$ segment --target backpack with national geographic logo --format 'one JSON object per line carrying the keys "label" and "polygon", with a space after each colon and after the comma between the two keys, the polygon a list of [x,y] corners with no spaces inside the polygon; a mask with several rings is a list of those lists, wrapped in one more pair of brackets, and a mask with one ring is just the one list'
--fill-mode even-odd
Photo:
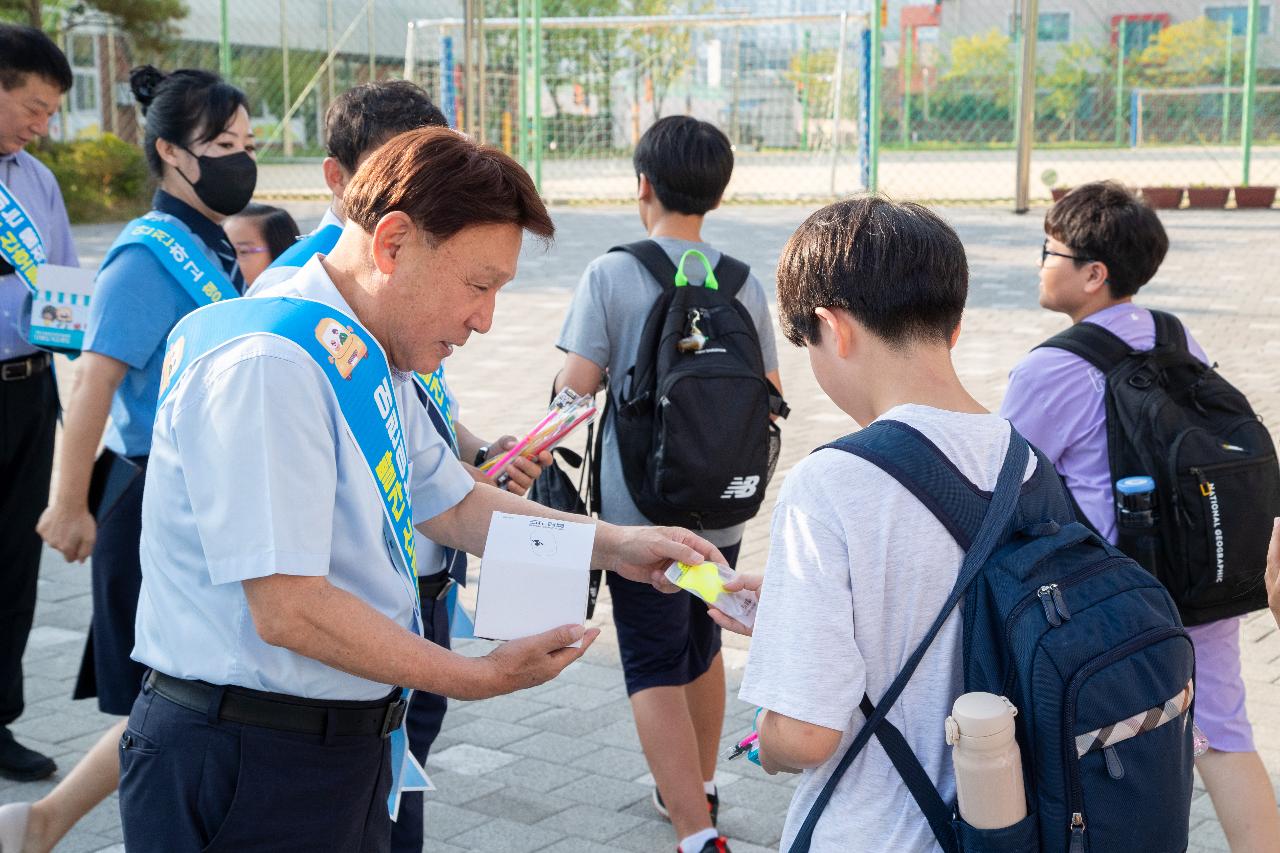
{"label": "backpack with national geographic logo", "polygon": [[[677,266],[657,243],[647,240],[612,248],[633,255],[664,288],[648,316],[639,343],[635,365],[624,376],[613,379],[607,414],[614,424],[625,481],[639,512],[655,523],[698,529],[722,529],[750,520],[759,510],[780,449],[780,432],[769,416],[786,417],[787,406],[765,375],[762,351],[753,321],[736,295],[748,278],[748,266],[724,254],[713,271],[702,252],[687,250]],[[703,286],[690,286],[682,267],[692,256],[707,270]]]}
{"label": "backpack with national geographic logo", "polygon": [[1157,336],[1152,350],[1134,351],[1126,342],[1096,324],[1080,322],[1040,345],[1072,351],[1104,374],[1109,463],[1113,485],[1124,477],[1151,477],[1155,483],[1154,526],[1148,531],[1127,530],[1118,511],[1119,547],[1159,578],[1177,603],[1185,626],[1198,625],[1267,607],[1263,577],[1273,518],[1280,515],[1280,469],[1271,436],[1242,393],[1189,351],[1184,328],[1174,315],[1152,310]]}

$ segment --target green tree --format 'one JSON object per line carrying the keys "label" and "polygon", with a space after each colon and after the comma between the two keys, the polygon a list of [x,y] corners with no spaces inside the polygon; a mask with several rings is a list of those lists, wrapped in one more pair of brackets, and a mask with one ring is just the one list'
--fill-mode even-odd
{"label": "green tree", "polygon": [[[633,95],[638,110],[643,77],[650,80],[652,117],[656,121],[662,114],[664,101],[674,83],[688,73],[696,63],[689,28],[676,26],[663,26],[645,30],[629,30],[621,41],[631,59],[635,75]],[[629,0],[624,14],[646,16],[701,13],[710,10],[710,0]]]}
{"label": "green tree", "polygon": [[1088,93],[1105,87],[1106,69],[1115,66],[1109,55],[1114,52],[1090,42],[1076,41],[1063,46],[1051,71],[1038,73],[1038,89],[1048,91],[1039,98],[1037,114],[1043,120],[1057,118],[1061,131],[1051,136],[1060,138],[1063,130],[1073,142],[1076,138],[1078,115]]}
{"label": "green tree", "polygon": [[1014,96],[1010,82],[1015,79],[1015,62],[1010,38],[993,27],[989,32],[953,39],[946,69],[939,79],[939,92],[944,98],[979,95],[989,99],[999,110],[1009,110]]}
{"label": "green tree", "polygon": [[1230,25],[1203,17],[1172,25],[1162,30],[1137,57],[1136,64],[1139,78],[1144,84],[1155,87],[1181,87],[1221,83],[1225,71],[1226,57],[1230,42]]}
{"label": "green tree", "polygon": [[48,2],[41,0],[0,0],[0,18],[23,21],[35,27],[44,27],[46,16],[56,21],[59,32],[72,28],[90,12],[96,11],[112,18],[118,27],[130,37],[135,48],[144,53],[158,52],[170,44],[176,33],[175,22],[185,17],[189,9],[182,0],[95,0],[91,4],[77,0],[55,0]]}

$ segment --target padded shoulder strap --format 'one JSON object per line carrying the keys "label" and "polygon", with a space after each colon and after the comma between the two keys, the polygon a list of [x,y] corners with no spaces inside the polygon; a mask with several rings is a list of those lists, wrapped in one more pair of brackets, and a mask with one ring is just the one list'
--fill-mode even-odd
{"label": "padded shoulder strap", "polygon": [[990,494],[981,490],[965,477],[945,455],[924,435],[909,425],[891,420],[875,421],[864,429],[824,446],[844,451],[865,459],[889,474],[931,511],[966,552],[976,536],[989,505]]}
{"label": "padded shoulder strap", "polygon": [[1075,324],[1039,345],[1037,348],[1051,347],[1065,350],[1078,356],[1091,364],[1105,375],[1123,363],[1133,350],[1125,341],[1097,324],[1085,322]]}
{"label": "padded shoulder strap", "polygon": [[611,247],[608,252],[623,252],[634,256],[664,289],[674,288],[674,284],[677,268],[665,251],[653,240],[647,239],[630,243]]}
{"label": "padded shoulder strap", "polygon": [[1172,346],[1183,352],[1189,352],[1185,328],[1176,316],[1166,312],[1152,309],[1151,313],[1155,322],[1155,343],[1157,347]]}
{"label": "padded shoulder strap", "polygon": [[719,291],[727,298],[731,299],[735,297],[747,280],[751,268],[743,262],[726,254],[722,254],[714,270],[714,274],[719,286]]}

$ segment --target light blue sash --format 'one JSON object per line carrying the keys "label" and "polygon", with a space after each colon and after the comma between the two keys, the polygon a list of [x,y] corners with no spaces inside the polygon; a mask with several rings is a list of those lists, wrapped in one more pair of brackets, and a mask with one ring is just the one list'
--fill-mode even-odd
{"label": "light blue sash", "polygon": [[46,261],[46,253],[40,236],[30,216],[4,184],[0,181],[0,257],[10,264],[33,295],[37,293],[36,280],[38,266]]}
{"label": "light blue sash", "polygon": [[103,262],[103,268],[125,247],[136,244],[145,246],[161,264],[173,280],[200,306],[211,304],[239,295],[219,265],[209,259],[192,234],[182,225],[158,215],[154,211],[128,223],[108,252]]}
{"label": "light blue sash", "polygon": [[[418,600],[415,545],[408,475],[409,461],[388,362],[380,344],[357,321],[327,304],[305,299],[279,297],[273,298],[232,299],[196,310],[180,320],[170,333],[162,370],[159,407],[163,407],[184,370],[196,360],[228,341],[263,332],[290,341],[312,357],[329,380],[348,434],[363,456],[383,506],[385,537],[395,557],[391,568],[400,574],[414,601],[414,630],[421,635],[420,604]],[[404,723],[391,736],[393,780],[387,807],[395,820],[402,790],[420,790],[429,785],[422,769],[409,751]],[[401,699],[407,704],[413,691],[404,688]]]}
{"label": "light blue sash", "polygon": [[316,253],[328,255],[332,250],[342,233],[343,228],[335,224],[329,224],[296,241],[270,264],[268,268],[285,267],[301,267]]}

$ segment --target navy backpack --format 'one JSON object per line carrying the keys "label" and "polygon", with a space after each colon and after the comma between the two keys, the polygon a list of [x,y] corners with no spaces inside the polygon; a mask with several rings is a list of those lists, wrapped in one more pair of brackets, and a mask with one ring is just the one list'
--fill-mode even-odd
{"label": "navy backpack", "polygon": [[[1193,757],[1191,715],[1194,666],[1193,646],[1163,585],[1136,563],[1075,520],[1065,488],[1053,467],[1037,450],[1035,474],[1023,485],[1029,445],[1015,430],[993,494],[976,488],[920,431],[896,421],[879,421],[828,446],[866,459],[896,479],[933,513],[966,552],[957,581],[941,612],[890,687],[875,703],[865,695],[860,706],[867,719],[819,795],[796,836],[790,852],[808,851],[819,818],[846,769],[874,735],[922,810],[941,848],[948,853],[1004,853],[1008,851],[1132,852],[1184,851],[1188,844]],[[1011,828],[978,831],[960,820],[953,802],[946,804],[900,732],[885,717],[955,606],[962,606],[964,689],[1006,696],[1017,707],[1016,732],[1022,758],[1029,816]],[[935,736],[944,737],[941,718]]]}

